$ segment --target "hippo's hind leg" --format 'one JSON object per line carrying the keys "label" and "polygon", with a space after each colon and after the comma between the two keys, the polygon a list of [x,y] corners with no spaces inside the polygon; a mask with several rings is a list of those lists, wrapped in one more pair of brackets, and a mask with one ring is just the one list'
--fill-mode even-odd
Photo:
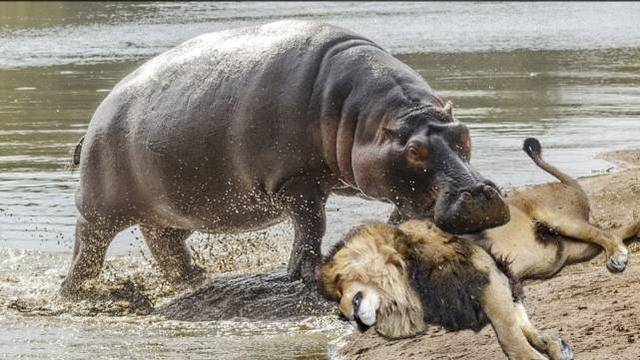
{"label": "hippo's hind leg", "polygon": [[75,239],[73,257],[71,267],[67,276],[63,282],[61,287],[60,294],[65,297],[77,297],[82,296],[82,285],[87,281],[95,278],[100,275],[108,247],[115,235],[128,226],[120,222],[105,218],[90,222],[83,217],[79,215],[76,225]]}
{"label": "hippo's hind leg", "polygon": [[186,239],[192,234],[191,230],[157,227],[141,224],[140,228],[146,242],[163,275],[169,281],[175,284],[188,283],[197,283],[204,279],[204,269],[193,263],[191,255],[186,243]]}
{"label": "hippo's hind leg", "polygon": [[321,260],[321,242],[325,232],[326,221],[325,216],[325,206],[327,194],[321,187],[322,182],[316,179],[303,177],[296,177],[285,182],[279,192],[280,200],[289,212],[294,224],[295,237],[288,267],[288,272],[291,280],[302,279],[305,284],[312,288],[317,285],[317,273]]}

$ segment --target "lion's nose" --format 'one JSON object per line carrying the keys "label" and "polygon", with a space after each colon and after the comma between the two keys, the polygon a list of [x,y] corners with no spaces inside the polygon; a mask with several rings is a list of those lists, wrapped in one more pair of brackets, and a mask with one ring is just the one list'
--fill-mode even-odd
{"label": "lion's nose", "polygon": [[370,327],[370,325],[365,324],[360,318],[358,314],[361,303],[362,302],[363,296],[362,292],[358,292],[354,297],[352,300],[353,311],[353,315],[355,323],[356,323],[359,330],[359,331],[363,332],[367,331]]}
{"label": "lion's nose", "polygon": [[361,291],[356,293],[352,300],[352,304],[353,308],[355,314],[357,314],[359,308],[362,301],[363,295]]}

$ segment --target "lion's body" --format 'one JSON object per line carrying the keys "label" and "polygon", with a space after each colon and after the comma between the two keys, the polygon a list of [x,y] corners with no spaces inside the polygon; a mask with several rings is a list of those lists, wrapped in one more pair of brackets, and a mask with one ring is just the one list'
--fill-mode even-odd
{"label": "lion's body", "polygon": [[469,239],[444,233],[429,222],[413,220],[396,227],[376,222],[370,223],[352,230],[341,244],[332,251],[322,269],[321,281],[329,298],[339,301],[341,312],[347,317],[359,323],[359,317],[370,316],[372,309],[361,309],[366,306],[376,306],[374,320],[366,325],[375,325],[377,331],[385,337],[398,338],[411,336],[424,332],[428,324],[439,325],[451,331],[466,329],[478,330],[491,323],[506,354],[512,358],[544,359],[540,352],[548,353],[553,359],[570,359],[570,346],[560,340],[541,334],[529,323],[521,303],[521,292],[518,284],[513,281],[506,265]]}
{"label": "lion's body", "polygon": [[443,232],[427,221],[407,221],[396,227],[379,223],[372,223],[356,229],[328,257],[329,261],[323,266],[321,280],[329,297],[340,301],[341,312],[361,325],[358,317],[366,316],[365,325],[374,325],[380,334],[393,338],[411,336],[423,331],[428,324],[438,324],[450,330],[470,329],[478,330],[488,323],[492,324],[504,351],[510,358],[539,359],[544,352],[552,359],[569,359],[573,356],[570,347],[560,339],[540,334],[529,321],[521,301],[520,282],[526,279],[551,277],[566,265],[590,259],[605,250],[607,257],[607,268],[613,272],[624,271],[628,261],[628,251],[623,241],[635,237],[640,231],[640,220],[606,232],[590,223],[590,205],[586,194],[577,181],[543,160],[539,142],[532,138],[525,140],[524,150],[540,168],[557,178],[561,182],[534,186],[510,193],[507,198],[511,219],[506,225],[462,237],[451,235]]}
{"label": "lion's body", "polygon": [[640,231],[640,220],[610,231],[606,231],[590,223],[590,205],[586,193],[574,179],[542,160],[538,143],[538,149],[533,151],[524,148],[537,165],[562,182],[538,185],[509,193],[507,197],[511,218],[507,224],[475,234],[465,236],[475,241],[496,256],[508,259],[514,274],[519,280],[548,278],[554,275],[566,265],[590,260],[604,250],[607,256],[607,268],[613,272],[623,271],[627,265],[628,253],[624,241],[635,237]]}
{"label": "lion's body", "polygon": [[[473,242],[463,238],[446,234],[429,224],[421,221],[410,221],[400,225],[400,230],[408,236],[400,237],[402,243],[398,244],[406,263],[411,286],[421,300],[425,323],[440,325],[450,331],[469,329],[479,331],[490,322],[482,307],[483,292],[489,283],[490,274],[494,272],[502,272],[505,276],[510,277],[510,272],[505,264],[501,264]],[[514,299],[520,299],[520,286],[509,279],[511,293]]]}

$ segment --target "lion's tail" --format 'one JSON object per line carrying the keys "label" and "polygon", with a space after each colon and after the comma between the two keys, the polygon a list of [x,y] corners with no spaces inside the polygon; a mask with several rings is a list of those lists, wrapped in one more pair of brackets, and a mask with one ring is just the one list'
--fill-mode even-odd
{"label": "lion's tail", "polygon": [[562,183],[568,186],[576,189],[583,193],[584,191],[577,181],[557,168],[548,163],[542,158],[541,153],[542,151],[540,142],[535,138],[526,138],[523,144],[523,150],[531,157],[535,164],[556,178]]}
{"label": "lion's tail", "polygon": [[80,164],[82,147],[85,137],[83,137],[85,136],[81,137],[73,152],[72,163],[73,166],[77,166]]}

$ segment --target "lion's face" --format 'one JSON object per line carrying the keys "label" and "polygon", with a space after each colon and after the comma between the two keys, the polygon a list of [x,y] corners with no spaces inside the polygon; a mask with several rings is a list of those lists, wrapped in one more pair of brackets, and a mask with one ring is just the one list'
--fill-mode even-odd
{"label": "lion's face", "polygon": [[394,247],[394,237],[402,234],[396,229],[381,223],[376,223],[359,229],[348,236],[343,246],[330,257],[321,270],[321,280],[327,296],[332,299],[338,301],[341,313],[362,331],[374,326],[378,332],[384,336],[392,338],[409,337],[421,332],[425,328],[421,303],[415,292],[411,287],[406,272],[406,265],[400,254]]}
{"label": "lion's face", "polygon": [[344,290],[340,293],[342,294],[339,300],[339,308],[344,317],[361,331],[365,331],[370,327],[375,325],[377,320],[377,313],[380,307],[381,297],[377,288],[357,282],[351,282],[353,283],[343,284]]}

